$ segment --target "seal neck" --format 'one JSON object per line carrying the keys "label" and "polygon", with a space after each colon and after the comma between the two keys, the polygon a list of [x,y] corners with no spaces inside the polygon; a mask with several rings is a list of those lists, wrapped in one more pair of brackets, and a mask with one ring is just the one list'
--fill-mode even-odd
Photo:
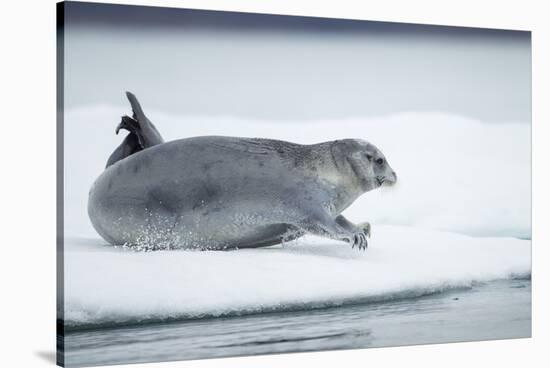
{"label": "seal neck", "polygon": [[323,188],[330,198],[330,202],[331,212],[338,214],[348,207],[360,196],[364,193],[363,189],[357,178],[348,167],[341,167],[335,161],[331,149],[333,142],[324,142],[309,146],[308,158],[307,162],[310,166],[310,170],[315,178]]}

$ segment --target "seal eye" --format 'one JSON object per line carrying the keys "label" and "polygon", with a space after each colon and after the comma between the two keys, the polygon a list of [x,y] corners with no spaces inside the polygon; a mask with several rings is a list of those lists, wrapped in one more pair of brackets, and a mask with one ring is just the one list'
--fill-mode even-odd
{"label": "seal eye", "polygon": [[384,161],[382,158],[378,158],[376,161],[376,163],[379,165],[381,165],[385,162]]}
{"label": "seal eye", "polygon": [[370,161],[372,161],[372,157],[373,158],[370,154],[365,154],[366,158]]}

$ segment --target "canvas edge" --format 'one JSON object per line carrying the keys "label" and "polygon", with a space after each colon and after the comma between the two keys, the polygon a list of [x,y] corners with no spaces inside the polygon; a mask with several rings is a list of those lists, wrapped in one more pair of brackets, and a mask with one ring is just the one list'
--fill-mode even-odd
{"label": "canvas edge", "polygon": [[65,336],[64,321],[64,39],[65,5],[63,1],[56,3],[56,315],[56,363],[60,366],[65,366],[64,351],[64,340]]}

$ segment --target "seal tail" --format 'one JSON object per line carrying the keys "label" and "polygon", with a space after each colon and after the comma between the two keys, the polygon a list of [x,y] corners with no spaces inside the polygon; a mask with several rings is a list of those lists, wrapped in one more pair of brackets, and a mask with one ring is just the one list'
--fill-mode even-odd
{"label": "seal tail", "polygon": [[133,154],[142,150],[165,142],[164,140],[152,122],[146,117],[138,100],[134,94],[130,92],[125,92],[132,108],[133,113],[132,117],[126,115],[122,117],[121,121],[116,128],[116,135],[122,129],[127,130],[129,134],[110,156],[106,166],[107,167]]}

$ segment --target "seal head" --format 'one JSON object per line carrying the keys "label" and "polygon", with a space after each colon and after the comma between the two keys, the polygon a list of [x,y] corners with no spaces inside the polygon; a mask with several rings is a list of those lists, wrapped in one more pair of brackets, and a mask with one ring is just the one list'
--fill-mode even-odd
{"label": "seal head", "polygon": [[366,141],[359,139],[346,139],[334,141],[331,150],[335,164],[339,171],[341,178],[347,178],[348,182],[343,184],[353,188],[361,194],[380,187],[383,185],[388,186],[395,184],[397,180],[397,176],[395,172],[391,167],[383,153],[374,145]]}

